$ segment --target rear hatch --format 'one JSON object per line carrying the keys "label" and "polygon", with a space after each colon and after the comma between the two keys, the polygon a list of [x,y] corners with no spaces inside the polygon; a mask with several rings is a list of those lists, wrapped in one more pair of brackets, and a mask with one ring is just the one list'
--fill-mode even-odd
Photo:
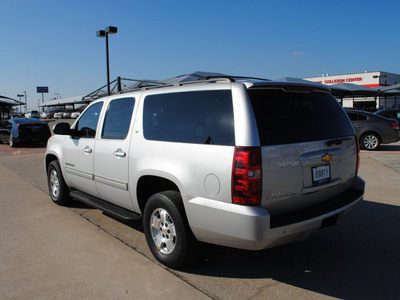
{"label": "rear hatch", "polygon": [[247,90],[252,104],[257,124],[261,146],[262,164],[262,196],[261,203],[269,212],[273,216],[295,211],[304,211],[308,208],[315,207],[346,192],[350,187],[357,173],[357,144],[353,128],[345,113],[336,100],[326,90],[306,85],[253,86]]}
{"label": "rear hatch", "polygon": [[19,135],[24,138],[32,137],[33,138],[49,137],[51,135],[49,127],[47,123],[31,122],[29,123],[19,123],[18,126]]}

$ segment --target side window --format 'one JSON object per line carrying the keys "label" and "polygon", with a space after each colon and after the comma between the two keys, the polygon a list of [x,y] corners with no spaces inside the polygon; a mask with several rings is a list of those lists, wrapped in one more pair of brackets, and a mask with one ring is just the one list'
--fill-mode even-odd
{"label": "side window", "polygon": [[364,121],[367,120],[367,116],[360,114],[358,118],[358,120]]}
{"label": "side window", "polygon": [[392,117],[391,116],[391,113],[389,112],[385,112],[381,113],[381,116],[388,118]]}
{"label": "side window", "polygon": [[135,100],[134,98],[124,98],[111,101],[108,107],[102,134],[102,138],[107,139],[125,139],[128,133],[133,111]]}
{"label": "side window", "polygon": [[230,90],[215,90],[213,91],[204,91],[173,93],[147,96],[144,103],[144,118],[143,123],[144,137],[149,140],[168,141],[202,144],[235,145],[232,97]]}
{"label": "side window", "polygon": [[84,113],[79,120],[75,128],[79,133],[79,136],[85,138],[94,138],[96,134],[96,130],[101,109],[103,105],[103,102],[99,102],[89,107]]}
{"label": "side window", "polygon": [[357,116],[359,115],[352,113],[348,113],[348,115],[351,121],[357,121]]}

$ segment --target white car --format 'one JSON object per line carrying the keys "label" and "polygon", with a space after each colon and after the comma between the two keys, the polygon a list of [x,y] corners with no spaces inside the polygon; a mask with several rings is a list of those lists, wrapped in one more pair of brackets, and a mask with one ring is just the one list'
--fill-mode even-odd
{"label": "white car", "polygon": [[25,113],[25,118],[40,118],[40,115],[38,111],[34,110],[30,111],[29,111]]}
{"label": "white car", "polygon": [[58,112],[54,113],[54,119],[62,119],[63,117],[63,112]]}
{"label": "white car", "polygon": [[77,112],[73,112],[71,115],[71,118],[74,119],[78,118],[79,117],[81,113],[79,111],[75,111]]}

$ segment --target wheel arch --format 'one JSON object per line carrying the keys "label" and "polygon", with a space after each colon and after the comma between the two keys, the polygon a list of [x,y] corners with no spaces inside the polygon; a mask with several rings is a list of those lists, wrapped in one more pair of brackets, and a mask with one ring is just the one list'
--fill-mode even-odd
{"label": "wheel arch", "polygon": [[157,193],[170,190],[180,192],[178,186],[172,181],[168,179],[162,177],[150,175],[146,175],[141,177],[138,181],[137,185],[136,190],[137,201],[141,212],[143,213],[145,205],[150,196]]}
{"label": "wheel arch", "polygon": [[53,161],[58,160],[59,162],[59,160],[57,156],[53,154],[47,154],[45,158],[45,170],[47,175],[49,164]]}

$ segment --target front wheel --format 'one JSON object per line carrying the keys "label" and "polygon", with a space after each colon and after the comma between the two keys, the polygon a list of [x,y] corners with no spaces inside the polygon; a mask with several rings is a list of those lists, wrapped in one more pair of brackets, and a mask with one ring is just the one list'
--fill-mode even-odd
{"label": "front wheel", "polygon": [[147,243],[152,253],[157,260],[163,264],[171,268],[179,268],[192,261],[197,257],[198,249],[198,243],[190,229],[184,210],[182,200],[179,193],[175,191],[165,191],[167,192],[157,193],[150,197],[145,206],[143,217],[143,225]]}
{"label": "front wheel", "polygon": [[64,180],[59,163],[56,159],[50,163],[48,168],[47,177],[49,192],[51,198],[56,204],[61,205],[66,205],[70,203],[71,199],[69,195],[69,190]]}
{"label": "front wheel", "polygon": [[363,135],[361,139],[361,148],[365,150],[376,150],[378,149],[380,145],[380,141],[378,136],[376,134],[372,133],[368,133],[364,135]]}

